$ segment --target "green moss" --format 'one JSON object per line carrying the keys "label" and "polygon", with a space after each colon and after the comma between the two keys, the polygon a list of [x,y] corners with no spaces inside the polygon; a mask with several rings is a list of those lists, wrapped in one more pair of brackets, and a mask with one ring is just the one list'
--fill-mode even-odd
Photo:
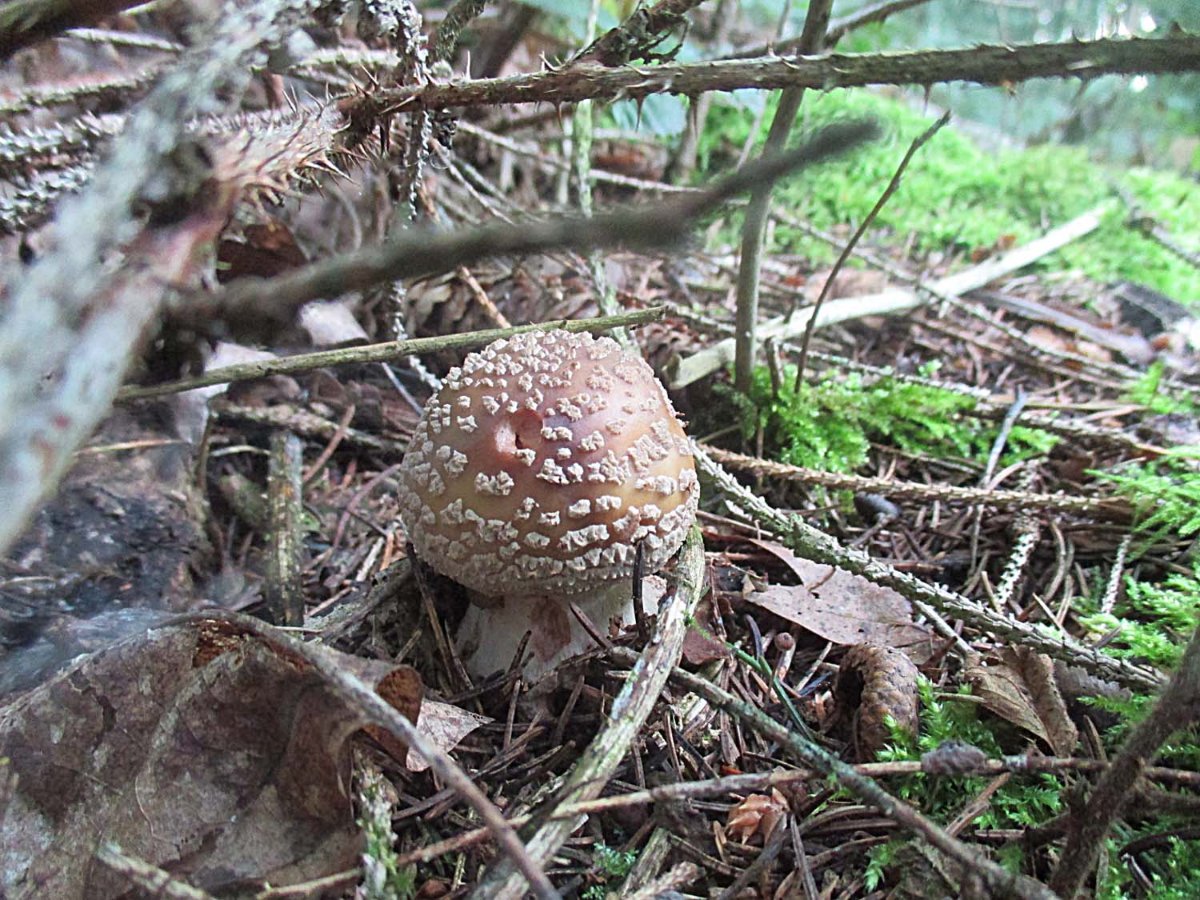
{"label": "green moss", "polygon": [[[911,236],[919,252],[985,249],[1013,239],[1022,243],[1110,199],[1109,210],[1100,229],[1038,263],[1045,272],[1078,272],[1100,282],[1127,279],[1144,284],[1183,301],[1200,296],[1200,273],[1124,224],[1124,209],[1113,198],[1112,186],[1120,185],[1182,245],[1200,249],[1200,185],[1175,175],[1151,170],[1105,167],[1091,162],[1082,148],[1051,146],[987,153],[951,125],[937,134],[911,161],[901,184],[875,222],[876,237],[893,244]],[[885,125],[886,137],[848,156],[800,173],[776,187],[777,206],[821,229],[861,223],[887,184],[906,148],[933,120],[901,103],[863,91],[840,91],[808,95],[802,114],[804,126],[813,127],[850,116],[873,115]],[[700,145],[702,165],[716,169],[730,164],[749,135],[753,115],[730,105],[713,109]],[[834,250],[783,224],[775,230],[775,252],[796,252],[823,263],[832,260]],[[723,241],[735,243],[737,223],[730,223],[721,235]],[[757,137],[761,141],[775,105],[773,100]]]}
{"label": "green moss", "polygon": [[[918,687],[921,701],[920,732],[916,738],[901,730],[894,730],[892,744],[879,753],[879,761],[919,760],[922,755],[950,742],[966,742],[995,757],[1002,754],[998,731],[1004,725],[981,717],[978,705],[969,701],[970,689],[965,686],[958,688],[959,699],[953,694],[939,694],[930,682],[922,678]],[[989,829],[1040,826],[1064,809],[1063,785],[1059,776],[1044,774],[1014,777],[993,795],[987,808],[973,821],[976,827]],[[960,814],[968,803],[986,787],[989,779],[983,777],[951,778],[919,773],[888,781],[894,793],[940,824],[946,824]],[[882,881],[885,868],[897,860],[897,855],[908,839],[898,838],[869,852],[865,876],[868,889],[872,890]],[[1005,848],[997,859],[1015,872],[1022,867],[1023,854],[1019,844]]]}
{"label": "green moss", "polygon": [[[1116,841],[1109,840],[1109,863],[1107,877],[1096,895],[1098,900],[1121,900],[1133,896],[1154,900],[1192,900],[1200,895],[1200,842],[1171,836],[1161,847],[1139,854],[1138,860],[1141,867],[1147,873],[1151,883],[1148,888],[1143,888],[1135,882],[1129,867],[1118,853],[1119,847]],[[1140,835],[1130,834],[1132,838]]]}
{"label": "green moss", "polygon": [[[852,472],[864,465],[872,442],[885,443],[912,454],[929,454],[983,460],[989,452],[998,429],[969,415],[977,403],[972,397],[948,390],[896,378],[882,378],[866,384],[857,374],[794,386],[795,367],[785,367],[782,386],[776,394],[766,367],[756,370],[749,402],[734,398],[747,438],[761,426],[764,430],[768,455],[794,465],[839,472]],[[1033,428],[1015,427],[1009,434],[1007,460],[1045,453],[1053,445],[1054,438]]]}
{"label": "green moss", "polygon": [[594,866],[601,883],[592,885],[582,892],[581,896],[586,900],[603,900],[609,893],[609,889],[628,875],[636,861],[638,855],[633,851],[621,851],[599,842],[594,849]]}

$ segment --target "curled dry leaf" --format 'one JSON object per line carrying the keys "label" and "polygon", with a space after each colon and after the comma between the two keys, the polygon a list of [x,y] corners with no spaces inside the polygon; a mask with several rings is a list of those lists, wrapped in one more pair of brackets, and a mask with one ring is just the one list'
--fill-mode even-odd
{"label": "curled dry leaf", "polygon": [[[453,705],[426,699],[421,705],[420,712],[419,730],[438,748],[447,751],[453,748],[466,736],[480,726],[493,721],[491,718],[468,711]],[[417,772],[426,770],[430,765],[416,750],[409,750],[406,757],[401,757],[409,770]]]}
{"label": "curled dry leaf", "polygon": [[748,843],[758,836],[764,843],[779,824],[788,810],[787,800],[778,789],[772,789],[771,795],[751,794],[731,809],[727,823],[727,832],[743,843]]}
{"label": "curled dry leaf", "polygon": [[[360,842],[349,795],[349,737],[365,723],[324,681],[308,661],[274,638],[272,628],[244,617],[213,614],[180,619],[84,658],[0,710],[0,757],[5,757],[16,786],[2,797],[0,893],[3,897],[107,898],[127,895],[128,886],[119,875],[93,861],[95,849],[107,841],[207,891],[229,890],[265,883],[283,887],[355,866]],[[392,687],[418,685],[408,676],[395,676],[395,667],[338,656],[371,684],[392,673]],[[389,698],[412,716],[420,699],[400,691]]]}
{"label": "curled dry leaf", "polygon": [[841,569],[799,558],[788,549],[769,541],[753,540],[754,544],[768,551],[787,564],[799,581],[799,585],[773,585],[746,595],[747,601],[770,611],[835,644],[847,646],[866,643],[900,649],[918,666],[927,661],[935,650],[932,631],[913,622],[911,603],[896,592]]}
{"label": "curled dry leaf", "polygon": [[1022,648],[1005,647],[987,660],[979,659],[967,667],[965,674],[975,694],[989,711],[1038,739],[1056,756],[1069,756],[1074,751],[1079,732],[1069,716],[1067,708],[1055,680],[1053,663],[1047,656]]}
{"label": "curled dry leaf", "polygon": [[730,653],[727,645],[719,638],[712,600],[704,599],[697,607],[694,617],[697,626],[689,627],[684,639],[682,654],[684,660],[690,665],[698,666],[714,660],[728,657]]}
{"label": "curled dry leaf", "polygon": [[847,732],[855,752],[855,758],[861,761],[871,760],[892,738],[889,722],[915,736],[919,727],[918,669],[905,654],[889,647],[862,644],[851,648],[842,659],[834,687],[835,717],[834,728]]}

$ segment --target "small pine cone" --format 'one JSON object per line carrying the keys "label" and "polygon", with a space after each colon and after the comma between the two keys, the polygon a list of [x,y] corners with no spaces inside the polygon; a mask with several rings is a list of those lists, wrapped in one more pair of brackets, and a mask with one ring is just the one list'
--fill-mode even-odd
{"label": "small pine cone", "polygon": [[889,717],[900,728],[915,735],[919,727],[917,681],[918,671],[915,665],[903,652],[891,648],[860,643],[851,648],[843,658],[833,692],[836,708],[836,721],[843,724],[850,722],[850,738],[858,761],[869,761],[889,742],[891,735],[887,722]]}

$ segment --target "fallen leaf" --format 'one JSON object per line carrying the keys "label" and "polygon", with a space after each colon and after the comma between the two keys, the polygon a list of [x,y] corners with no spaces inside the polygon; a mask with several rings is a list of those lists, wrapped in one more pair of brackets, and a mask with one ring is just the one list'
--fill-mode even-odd
{"label": "fallen leaf", "polygon": [[684,638],[682,650],[683,659],[690,665],[697,666],[718,659],[726,658],[730,655],[727,645],[717,637],[712,603],[707,597],[697,606],[694,618],[698,627],[689,627]]}
{"label": "fallen leaf", "polygon": [[778,615],[835,644],[841,645],[872,644],[901,649],[918,666],[930,659],[935,649],[932,631],[913,622],[911,604],[896,592],[841,569],[801,559],[782,546],[755,539],[754,544],[768,551],[786,563],[800,581],[800,585],[773,585],[746,595],[746,600]]}
{"label": "fallen leaf", "polygon": [[765,842],[782,820],[788,809],[787,800],[778,789],[772,789],[771,795],[751,794],[731,809],[727,823],[727,830],[731,836],[735,836],[743,843],[747,843],[757,836]]}
{"label": "fallen leaf", "polygon": [[247,225],[243,231],[244,240],[225,238],[219,242],[217,254],[218,263],[217,278],[221,284],[245,277],[269,278],[304,265],[307,261],[305,254],[299,247],[291,230],[281,220],[273,219],[266,223]]}
{"label": "fallen leaf", "polygon": [[[0,894],[7,897],[106,898],[128,895],[123,877],[94,862],[95,848],[108,841],[206,891],[231,890],[268,882],[279,888],[353,867],[361,848],[350,796],[349,737],[364,724],[362,716],[327,685],[312,664],[260,622],[231,614],[207,614],[174,621],[90,655],[0,709],[0,751],[14,785],[0,800]],[[330,654],[375,681],[397,668],[312,647],[305,652]]]}
{"label": "fallen leaf", "polygon": [[1047,656],[1035,653],[1025,648],[1005,648],[988,660],[977,660],[966,668],[965,675],[975,694],[989,711],[1038,739],[1056,756],[1070,756],[1078,740],[1078,730],[1069,717],[1066,705],[1055,682],[1052,662]]}
{"label": "fallen leaf", "polygon": [[[454,747],[467,735],[482,725],[492,722],[491,718],[474,713],[456,706],[436,701],[425,700],[421,707],[418,729],[438,750],[449,751]],[[407,754],[406,766],[409,770],[417,772],[423,771],[430,766],[420,753],[410,749]]]}

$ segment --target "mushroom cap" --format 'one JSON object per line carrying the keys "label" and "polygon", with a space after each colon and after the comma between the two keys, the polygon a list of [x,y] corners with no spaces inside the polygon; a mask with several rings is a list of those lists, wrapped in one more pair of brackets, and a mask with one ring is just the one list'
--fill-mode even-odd
{"label": "mushroom cap", "polygon": [[441,573],[482,594],[498,597],[581,593],[632,575],[637,544],[642,544],[646,573],[657,570],[677,551],[694,519],[700,489],[688,440],[661,383],[645,361],[608,338],[554,331],[524,333],[494,342],[450,371],[440,391],[428,401],[399,471],[405,491],[400,503],[405,528],[420,558]]}

